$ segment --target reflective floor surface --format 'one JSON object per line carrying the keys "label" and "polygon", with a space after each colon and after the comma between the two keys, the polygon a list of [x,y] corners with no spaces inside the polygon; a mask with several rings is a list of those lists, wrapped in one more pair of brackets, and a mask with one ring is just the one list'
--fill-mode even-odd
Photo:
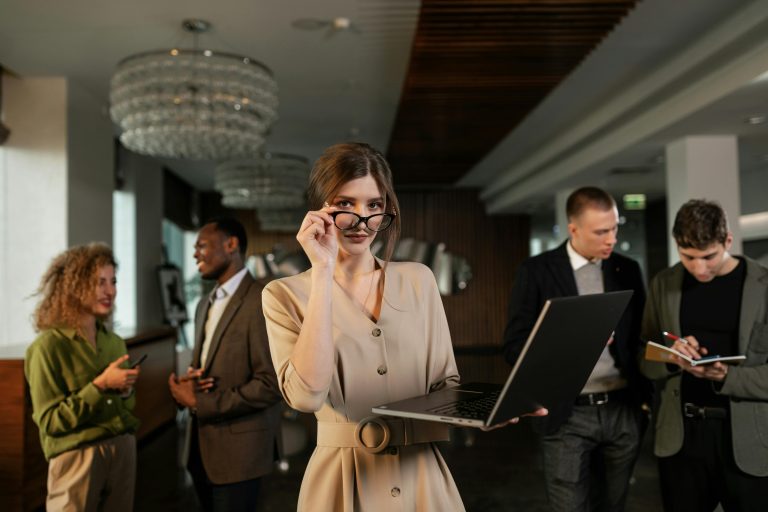
{"label": "reflective floor surface", "polygon": [[[535,436],[525,424],[488,432],[458,428],[453,431],[451,443],[441,443],[441,450],[453,475],[468,512],[494,512],[509,511],[542,512],[547,510],[541,466]],[[136,503],[136,511],[174,511],[195,512],[200,510],[189,477],[177,464],[180,430],[173,424],[141,444],[139,451]],[[287,459],[288,467],[286,471],[277,471],[264,480],[261,512],[294,512],[303,470],[311,452],[311,418],[303,417],[287,422],[285,445],[294,453]],[[655,461],[651,453],[650,441],[646,438],[634,475],[626,512],[660,511],[661,507]]]}

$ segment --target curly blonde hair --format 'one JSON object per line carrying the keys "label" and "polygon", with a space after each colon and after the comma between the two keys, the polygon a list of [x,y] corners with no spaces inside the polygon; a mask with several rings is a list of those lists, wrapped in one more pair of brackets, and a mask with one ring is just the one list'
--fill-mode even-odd
{"label": "curly blonde hair", "polygon": [[88,304],[93,300],[98,281],[98,272],[101,267],[107,265],[118,267],[110,247],[102,243],[91,243],[86,245],[73,247],[56,256],[43,276],[37,294],[43,296],[34,311],[34,324],[38,331],[51,328],[78,328],[81,317]]}

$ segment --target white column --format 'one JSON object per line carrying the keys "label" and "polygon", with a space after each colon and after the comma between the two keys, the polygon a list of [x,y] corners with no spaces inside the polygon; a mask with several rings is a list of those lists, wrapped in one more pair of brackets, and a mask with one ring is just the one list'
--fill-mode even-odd
{"label": "white column", "polygon": [[731,253],[740,254],[742,250],[741,231],[739,225],[739,217],[741,212],[739,186],[738,140],[736,136],[730,135],[720,136],[693,136],[683,138],[666,145],[666,167],[667,213],[669,229],[669,261],[671,265],[678,261],[677,246],[671,235],[671,231],[677,211],[688,199],[704,199],[718,201],[728,215],[729,227],[735,237]]}
{"label": "white column", "polygon": [[4,75],[3,80],[3,121],[11,130],[11,136],[0,149],[0,345],[22,345],[30,343],[35,337],[31,316],[38,299],[34,294],[43,273],[54,256],[72,245],[93,241],[112,242],[111,199],[113,185],[112,126],[99,101],[64,77],[15,78]]}
{"label": "white column", "polygon": [[67,158],[68,162],[67,183],[67,239],[69,247],[96,241],[113,244],[112,223],[112,196],[115,179],[114,139],[113,126],[103,102],[75,83],[70,81],[67,85]]}
{"label": "white column", "polygon": [[0,171],[3,175],[0,181],[0,288],[0,345],[18,345],[31,343],[35,335],[31,321],[31,316],[38,299],[33,296],[42,275],[54,255],[67,247],[67,84],[65,78],[14,78],[4,75],[3,80],[3,106],[4,122],[11,130],[11,136],[0,149]]}

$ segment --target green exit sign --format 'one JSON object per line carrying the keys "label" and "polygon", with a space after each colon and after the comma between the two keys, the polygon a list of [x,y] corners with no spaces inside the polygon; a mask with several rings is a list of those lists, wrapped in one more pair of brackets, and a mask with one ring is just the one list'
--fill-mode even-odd
{"label": "green exit sign", "polygon": [[645,194],[625,194],[623,197],[623,204],[625,210],[644,210],[646,206],[646,198]]}

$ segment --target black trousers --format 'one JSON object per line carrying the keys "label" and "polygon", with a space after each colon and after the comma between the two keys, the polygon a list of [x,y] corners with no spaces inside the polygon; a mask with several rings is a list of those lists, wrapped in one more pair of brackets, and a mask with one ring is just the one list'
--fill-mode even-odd
{"label": "black trousers", "polygon": [[575,405],[571,415],[556,432],[542,437],[542,451],[544,458],[545,482],[549,507],[554,512],[571,512],[602,511],[619,512],[624,510],[629,482],[639,450],[645,419],[638,407],[623,401],[611,401],[604,405]]}
{"label": "black trousers", "polygon": [[712,512],[720,502],[726,512],[763,512],[768,510],[768,477],[756,477],[745,473],[736,466],[733,454],[730,419],[702,419],[685,417],[684,422],[684,441],[681,450],[673,456],[659,458],[659,470],[663,504],[666,512]]}
{"label": "black trousers", "polygon": [[198,498],[204,512],[253,512],[257,507],[261,484],[260,478],[222,485],[212,483],[206,474],[200,454],[197,426],[197,420],[192,420],[192,429],[188,468],[192,478]]}

